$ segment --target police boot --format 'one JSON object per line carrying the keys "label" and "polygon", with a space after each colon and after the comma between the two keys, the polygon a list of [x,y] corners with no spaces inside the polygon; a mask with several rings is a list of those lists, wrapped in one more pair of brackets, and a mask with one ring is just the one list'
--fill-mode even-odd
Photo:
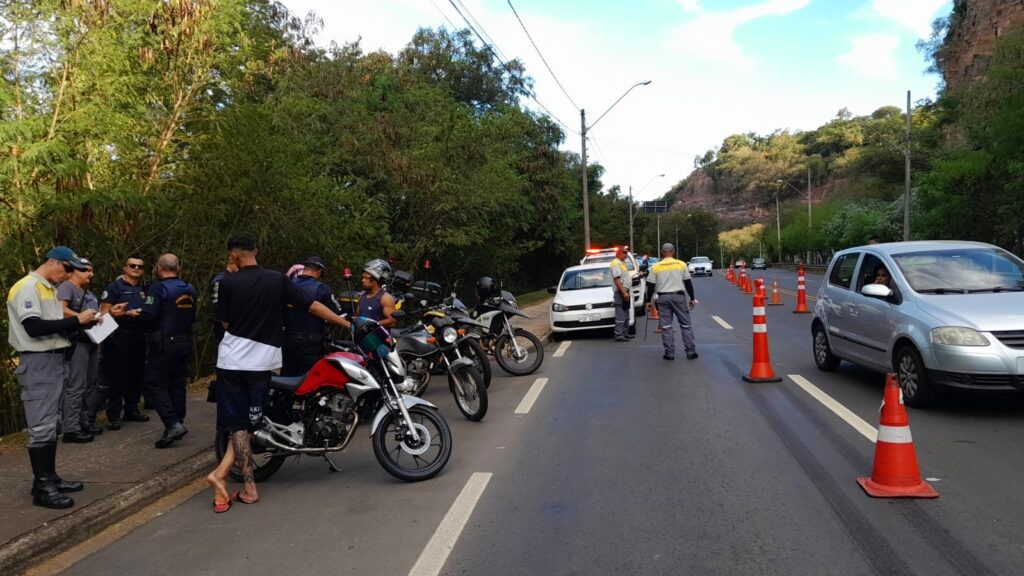
{"label": "police boot", "polygon": [[60,477],[56,472],[56,461],[57,445],[55,443],[46,445],[49,451],[49,469],[51,474],[56,480],[58,490],[63,493],[82,491],[84,488],[84,483],[77,481],[67,481]]}
{"label": "police boot", "polygon": [[66,496],[59,491],[58,482],[59,478],[54,475],[49,453],[47,447],[28,448],[34,479],[32,488],[33,505],[54,509],[65,509],[73,506],[74,502],[71,498]]}

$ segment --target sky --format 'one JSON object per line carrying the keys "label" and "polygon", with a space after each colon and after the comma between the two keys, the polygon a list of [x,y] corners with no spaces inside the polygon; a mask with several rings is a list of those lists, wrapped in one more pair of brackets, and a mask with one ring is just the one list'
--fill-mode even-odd
{"label": "sky", "polygon": [[[394,53],[403,48],[418,28],[465,28],[465,22],[455,7],[491,40],[501,55],[521,60],[535,83],[536,98],[565,128],[564,150],[581,151],[580,108],[585,109],[588,127],[588,158],[605,166],[604,187],[618,184],[642,200],[659,197],[693,170],[694,157],[720,145],[723,139],[733,133],[811,130],[825,123],[844,107],[861,116],[887,105],[905,107],[907,89],[915,101],[934,97],[940,78],[924,72],[928,64],[914,45],[930,36],[931,22],[950,13],[952,0],[281,0],[298,16],[314,11],[324,22],[318,41],[324,45],[359,41],[366,52],[381,49]],[[554,74],[548,71],[510,6],[510,1]],[[651,84],[636,87],[610,111],[609,107],[634,84],[649,80]],[[526,106],[542,112],[536,102],[524,100]]]}

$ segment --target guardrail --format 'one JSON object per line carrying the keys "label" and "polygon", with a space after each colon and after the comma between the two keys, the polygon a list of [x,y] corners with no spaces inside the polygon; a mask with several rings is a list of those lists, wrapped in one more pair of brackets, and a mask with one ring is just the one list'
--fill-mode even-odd
{"label": "guardrail", "polygon": [[[824,275],[828,269],[828,265],[804,265],[805,273],[819,275]],[[791,263],[772,263],[773,267],[789,270],[797,270],[798,265]]]}

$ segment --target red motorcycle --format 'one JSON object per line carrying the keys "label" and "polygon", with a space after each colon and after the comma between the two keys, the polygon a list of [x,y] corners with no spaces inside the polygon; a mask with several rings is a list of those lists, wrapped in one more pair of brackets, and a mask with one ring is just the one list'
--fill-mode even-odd
{"label": "red motorcycle", "polygon": [[[395,343],[390,333],[373,320],[358,318],[353,320],[353,351],[335,351],[318,361],[306,375],[295,377],[273,376],[261,426],[253,435],[253,469],[256,482],[265,481],[278,470],[289,455],[310,455],[324,457],[332,471],[338,470],[329,455],[346,449],[360,423],[369,421],[373,451],[379,463],[390,474],[407,482],[426,480],[438,474],[448,462],[452,448],[452,436],[446,421],[434,405],[420,398],[399,393],[398,388],[406,377],[404,366],[395,349]],[[217,457],[222,458],[228,447],[229,433],[218,432],[216,442]],[[230,473],[233,479],[241,481],[241,473],[236,468]]]}

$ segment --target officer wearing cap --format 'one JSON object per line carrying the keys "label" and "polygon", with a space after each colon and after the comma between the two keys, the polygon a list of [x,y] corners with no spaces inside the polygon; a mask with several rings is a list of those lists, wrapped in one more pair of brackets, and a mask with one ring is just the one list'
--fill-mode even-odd
{"label": "officer wearing cap", "polygon": [[142,330],[141,309],[146,297],[143,282],[143,259],[133,256],[126,259],[122,275],[107,285],[100,299],[100,312],[115,317],[119,328],[104,341],[102,349],[101,367],[108,386],[108,402],[107,406],[108,430],[120,430],[123,421],[149,422],[149,416],[142,414],[139,409],[145,366],[146,344]]}
{"label": "officer wearing cap", "polygon": [[22,390],[21,397],[28,429],[28,450],[34,478],[31,494],[35,505],[56,509],[72,507],[75,502],[64,493],[83,490],[83,483],[64,481],[56,472],[56,444],[61,422],[61,400],[67,375],[67,353],[71,345],[66,332],[95,322],[95,310],[86,310],[65,318],[62,306],[57,298],[56,285],[66,280],[73,270],[86,268],[80,258],[68,247],[60,246],[48,251],[45,262],[13,285],[6,296],[9,327],[9,343],[19,353],[15,374]]}
{"label": "officer wearing cap", "polygon": [[660,317],[659,323],[662,333],[665,360],[674,360],[675,354],[673,318],[678,320],[687,359],[694,359],[698,357],[691,323],[689,310],[695,307],[698,303],[696,299],[692,282],[686,263],[675,258],[675,246],[666,242],[661,249],[661,260],[652,266],[648,280],[649,291],[657,292],[657,306]]}
{"label": "officer wearing cap", "polygon": [[183,424],[186,413],[186,383],[192,352],[193,325],[196,317],[196,290],[192,285],[180,279],[180,262],[176,255],[168,253],[159,257],[156,266],[156,272],[159,280],[150,287],[142,307],[141,316],[149,345],[145,368],[145,391],[147,400],[153,404],[165,428],[163,436],[154,443],[157,448],[167,448],[175,441],[181,439],[188,431]]}
{"label": "officer wearing cap", "polygon": [[630,295],[630,291],[632,280],[625,262],[627,255],[625,249],[617,246],[615,257],[610,264],[611,275],[613,282],[613,299],[615,310],[614,338],[616,342],[623,342],[633,337],[629,335],[629,325],[632,313],[632,299]]}
{"label": "officer wearing cap", "polygon": [[[306,374],[324,354],[325,321],[310,313],[309,309],[299,309],[289,304],[285,311],[285,327],[286,337],[282,349],[283,361],[281,376],[296,376]],[[314,255],[306,259],[301,273],[291,281],[309,301],[319,302],[336,314],[340,314],[340,306],[335,299],[330,288],[320,281],[326,266],[320,257]]]}
{"label": "officer wearing cap", "polygon": [[[62,438],[64,443],[85,443],[93,441],[94,436],[102,432],[102,428],[96,427],[94,422],[95,412],[90,409],[90,403],[95,391],[98,363],[98,347],[83,330],[72,330],[68,335],[71,345],[71,349],[68,355],[68,371],[62,404]],[[87,289],[94,273],[92,263],[81,257],[79,262],[83,268],[73,270],[67,279],[57,287],[57,297],[63,308],[65,318],[74,316],[86,309],[92,309],[98,312],[99,304],[95,295]]]}

